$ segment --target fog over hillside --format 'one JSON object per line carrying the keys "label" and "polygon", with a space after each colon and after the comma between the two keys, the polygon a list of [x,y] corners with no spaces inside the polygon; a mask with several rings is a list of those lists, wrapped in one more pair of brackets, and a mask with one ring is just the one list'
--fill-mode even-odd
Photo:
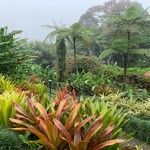
{"label": "fog over hillside", "polygon": [[[19,29],[23,30],[22,37],[33,39],[43,40],[46,35],[49,31],[49,30],[41,26],[44,25],[49,24],[53,24],[54,20],[57,24],[64,24],[68,25],[71,24],[79,19],[82,14],[85,13],[88,8],[102,3],[106,0],[0,0],[0,26],[3,26],[8,25],[11,30]],[[150,0],[136,0],[143,4],[144,8],[150,6]]]}

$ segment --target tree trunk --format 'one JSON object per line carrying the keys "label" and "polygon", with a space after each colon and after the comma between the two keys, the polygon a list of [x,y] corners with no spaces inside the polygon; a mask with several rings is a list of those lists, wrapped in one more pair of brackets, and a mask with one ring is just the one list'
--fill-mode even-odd
{"label": "tree trunk", "polygon": [[58,70],[59,80],[58,78],[59,82],[63,82],[65,79],[66,65],[66,44],[64,39],[63,38],[60,42],[59,40],[61,39],[57,39],[57,57],[58,61],[57,59],[58,66]]}
{"label": "tree trunk", "polygon": [[76,38],[73,38],[73,45],[74,55],[75,67],[75,71],[77,75],[78,69],[77,61],[76,48]]}
{"label": "tree trunk", "polygon": [[127,41],[128,39],[127,51],[124,55],[124,80],[126,84],[127,81],[127,73],[128,65],[129,53],[131,46],[131,32],[127,30]]}
{"label": "tree trunk", "polygon": [[128,61],[128,53],[125,53],[124,56],[124,81],[126,84],[127,80],[127,75]]}

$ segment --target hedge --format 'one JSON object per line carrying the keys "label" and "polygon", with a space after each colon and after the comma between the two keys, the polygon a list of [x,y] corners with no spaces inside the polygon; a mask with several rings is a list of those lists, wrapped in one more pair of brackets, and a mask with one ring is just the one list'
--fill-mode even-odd
{"label": "hedge", "polygon": [[146,119],[137,117],[133,116],[135,117],[131,117],[128,122],[124,125],[123,130],[128,133],[133,133],[134,136],[139,139],[148,143],[150,143],[150,119]]}

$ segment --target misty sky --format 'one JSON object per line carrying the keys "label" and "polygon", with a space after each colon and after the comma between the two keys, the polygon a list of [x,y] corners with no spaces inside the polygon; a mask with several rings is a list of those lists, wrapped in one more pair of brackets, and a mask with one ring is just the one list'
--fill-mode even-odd
{"label": "misty sky", "polygon": [[[42,27],[42,25],[51,24],[52,24],[54,20],[58,25],[60,24],[64,24],[68,25],[74,23],[72,22],[78,21],[81,15],[86,12],[87,9],[95,5],[102,3],[107,0],[0,0],[0,26],[8,26],[10,30],[14,30],[18,29],[23,30],[22,37],[29,38],[35,40],[43,40],[48,32],[51,31],[46,28]],[[150,0],[136,0],[143,4],[144,8],[150,6]]]}

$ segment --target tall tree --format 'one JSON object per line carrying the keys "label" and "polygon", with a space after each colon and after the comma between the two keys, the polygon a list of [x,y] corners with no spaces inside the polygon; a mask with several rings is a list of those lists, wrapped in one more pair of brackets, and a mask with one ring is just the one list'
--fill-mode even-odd
{"label": "tall tree", "polygon": [[81,16],[79,22],[88,27],[92,27],[90,26],[96,27],[100,26],[103,21],[103,18],[111,15],[120,16],[120,15],[130,4],[131,3],[130,0],[110,0],[108,1],[107,1],[103,4],[102,4],[95,6],[92,7],[88,9],[86,13]]}
{"label": "tall tree", "polygon": [[110,47],[106,50],[100,55],[100,58],[103,58],[109,55],[111,55],[115,53],[119,53],[123,57],[124,63],[124,77],[126,82],[128,64],[129,56],[136,53],[137,54],[144,54],[148,56],[150,55],[150,49],[142,49],[140,46],[144,39],[143,37],[145,36],[145,32],[150,26],[150,16],[147,10],[143,9],[143,8],[140,4],[135,2],[135,3],[130,4],[130,5],[125,12],[120,15],[119,17],[114,15],[109,16],[105,18],[105,22],[113,26],[109,26],[110,32],[111,30],[114,34]]}
{"label": "tall tree", "polygon": [[4,28],[0,28],[0,73],[8,74],[12,75],[13,73],[13,71],[17,70],[18,66],[19,66],[27,62],[29,59],[27,52],[23,47],[25,40],[21,40],[15,39],[15,35],[21,33],[21,31],[14,31],[10,33],[8,33],[8,28],[6,27],[2,27]]}
{"label": "tall tree", "polygon": [[58,36],[57,37],[56,43],[57,49],[57,57],[58,67],[59,81],[62,82],[63,82],[65,78],[66,64],[66,44],[65,39]]}
{"label": "tall tree", "polygon": [[58,35],[60,39],[61,36],[61,39],[65,39],[67,43],[71,44],[73,48],[74,58],[76,71],[76,73],[78,69],[77,62],[77,45],[78,41],[82,41],[85,45],[86,44],[90,43],[91,39],[91,35],[89,31],[88,29],[87,31],[87,27],[86,29],[82,24],[78,23],[74,23],[71,27],[67,28],[68,27],[63,27],[53,26],[55,27],[48,26],[50,27],[54,29],[56,29],[50,33],[46,38],[46,39],[51,38],[49,39],[53,39],[54,36],[56,38]]}

